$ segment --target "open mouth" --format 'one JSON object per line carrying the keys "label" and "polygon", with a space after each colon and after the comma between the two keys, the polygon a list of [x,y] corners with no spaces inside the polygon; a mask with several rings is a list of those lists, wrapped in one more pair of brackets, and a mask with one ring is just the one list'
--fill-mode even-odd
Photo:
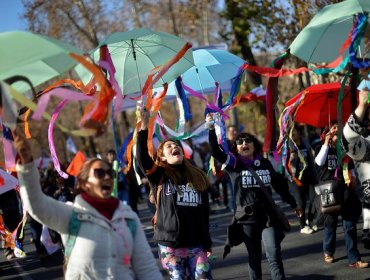
{"label": "open mouth", "polygon": [[181,155],[180,151],[179,150],[175,150],[172,154],[172,156],[177,156]]}
{"label": "open mouth", "polygon": [[242,151],[245,152],[249,151],[249,147],[245,146],[246,147],[242,147]]}
{"label": "open mouth", "polygon": [[112,186],[106,185],[104,185],[101,187],[103,191],[111,191],[112,190]]}

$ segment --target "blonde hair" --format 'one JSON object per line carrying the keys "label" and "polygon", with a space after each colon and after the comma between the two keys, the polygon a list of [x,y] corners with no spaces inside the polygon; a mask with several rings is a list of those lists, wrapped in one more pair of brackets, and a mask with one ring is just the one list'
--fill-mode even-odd
{"label": "blonde hair", "polygon": [[[185,172],[185,176],[188,182],[192,185],[194,189],[201,192],[205,191],[209,186],[209,182],[206,173],[202,170],[194,165],[188,160],[184,157],[183,161]],[[164,167],[165,171],[165,175],[169,177],[177,186],[181,183],[182,174],[176,167],[172,166],[165,161],[161,160],[162,155],[163,157],[164,144],[171,141],[177,144],[182,150],[184,155],[184,151],[180,143],[175,140],[169,139],[160,144],[157,151],[155,158],[155,164]]]}

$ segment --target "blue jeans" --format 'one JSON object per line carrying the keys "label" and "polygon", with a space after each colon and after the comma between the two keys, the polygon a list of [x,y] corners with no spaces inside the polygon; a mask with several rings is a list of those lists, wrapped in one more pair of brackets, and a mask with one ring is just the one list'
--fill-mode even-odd
{"label": "blue jeans", "polygon": [[[352,264],[360,260],[360,256],[359,252],[357,248],[357,230],[355,221],[345,220],[343,219],[342,223],[343,223],[344,236],[346,249],[347,253],[347,257],[350,264]],[[333,256],[335,252],[336,238],[336,231],[338,223],[338,215],[333,216],[333,222],[329,225],[324,226],[324,232],[323,247],[324,253],[329,254],[327,255]]]}
{"label": "blue jeans", "polygon": [[[222,179],[224,201],[224,205],[230,209],[234,209],[234,199],[235,201],[234,195],[234,191],[232,183],[229,175],[228,174],[224,174],[224,176]],[[229,194],[230,192],[230,197],[228,196]]]}
{"label": "blue jeans", "polygon": [[271,277],[274,280],[280,280],[285,279],[285,275],[284,270],[281,253],[281,248],[280,244],[284,237],[284,233],[277,229],[273,227],[269,227],[267,228],[260,224],[252,224],[248,225],[244,225],[244,231],[246,236],[244,241],[247,248],[248,253],[249,257],[249,279],[261,279],[262,275],[261,263],[262,259],[262,254],[261,239],[264,245],[268,262],[269,262]]}
{"label": "blue jeans", "polygon": [[129,204],[129,194],[127,190],[125,188],[124,190],[118,191],[118,199],[121,201],[126,202],[126,204]]}

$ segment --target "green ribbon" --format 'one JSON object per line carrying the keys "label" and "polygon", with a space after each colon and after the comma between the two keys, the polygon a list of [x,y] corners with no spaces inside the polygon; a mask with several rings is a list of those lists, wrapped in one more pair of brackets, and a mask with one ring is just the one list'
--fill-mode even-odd
{"label": "green ribbon", "polygon": [[348,70],[345,75],[341,84],[341,86],[338,97],[337,110],[338,131],[337,138],[336,146],[337,152],[338,164],[341,164],[342,156],[341,140],[342,136],[342,130],[343,126],[342,121],[342,102],[343,102],[346,83],[352,71]]}
{"label": "green ribbon", "polygon": [[118,197],[118,162],[119,161],[115,160],[113,162],[113,168],[112,168],[115,174],[114,178],[112,195],[114,197]]}

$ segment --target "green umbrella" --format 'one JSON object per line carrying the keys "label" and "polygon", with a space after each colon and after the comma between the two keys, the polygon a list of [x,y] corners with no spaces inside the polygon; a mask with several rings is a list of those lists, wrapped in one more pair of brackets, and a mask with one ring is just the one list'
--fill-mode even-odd
{"label": "green umbrella", "polygon": [[[355,15],[361,13],[366,13],[370,12],[370,0],[347,0],[339,3],[326,6],[315,15],[309,23],[298,35],[289,47],[292,54],[307,62],[313,63],[330,62],[336,59],[339,55],[339,51],[346,39],[353,25]],[[348,49],[344,54],[344,55],[348,55]]]}
{"label": "green umbrella", "polygon": [[[153,68],[162,65],[179,52],[186,42],[180,38],[171,34],[161,32],[157,32],[147,28],[143,28],[124,32],[113,33],[100,42],[98,47],[90,52],[95,62],[99,61],[99,47],[105,45],[108,47],[114,65],[116,69],[115,77],[121,88],[124,94],[136,93],[141,91],[148,75]],[[153,87],[161,87],[164,83],[168,83],[174,80],[188,69],[195,65],[194,64],[191,48],[189,49],[183,57],[167,71],[159,81]],[[92,74],[80,65],[74,68],[84,82],[88,82]]]}
{"label": "green umbrella", "polygon": [[[82,51],[70,45],[49,37],[21,31],[8,32],[0,33],[0,80],[4,80],[14,76],[25,76],[36,86],[66,72],[78,63],[67,55],[71,52],[82,54]],[[23,83],[17,83],[12,86],[19,91],[24,91],[29,90],[29,87]]]}

